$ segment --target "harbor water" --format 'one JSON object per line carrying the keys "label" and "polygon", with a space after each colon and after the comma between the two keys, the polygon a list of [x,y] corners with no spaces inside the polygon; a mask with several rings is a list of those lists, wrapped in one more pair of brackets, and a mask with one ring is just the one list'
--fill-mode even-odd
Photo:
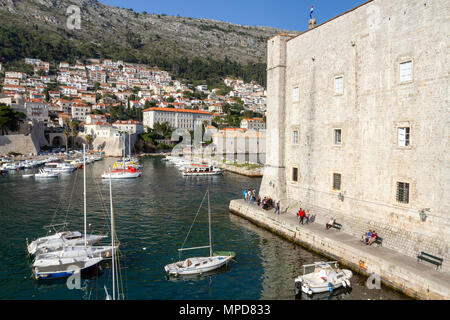
{"label": "harbor water", "polygon": [[[141,161],[143,176],[138,179],[113,181],[112,186],[116,230],[120,245],[121,283],[124,287],[125,299],[222,299],[226,300],[247,299],[295,299],[294,279],[300,274],[302,265],[328,259],[302,248],[229,213],[228,206],[230,200],[242,197],[242,189],[258,189],[261,179],[245,177],[230,173],[213,177],[183,177],[176,167],[157,158],[146,158]],[[82,299],[105,300],[105,285],[111,294],[110,266],[105,262],[95,277],[82,279],[80,288],[69,289],[65,281],[36,281],[32,274],[30,258],[26,255],[26,239],[32,240],[47,234],[43,227],[52,223],[68,222],[70,230],[83,232],[83,169],[54,180],[37,180],[21,176],[28,171],[19,171],[0,177],[0,295],[0,299]],[[182,246],[207,189],[211,196],[212,241],[214,251],[235,251],[236,261],[215,273],[191,278],[167,278],[164,271],[164,265],[180,260],[178,249]],[[88,233],[109,235],[109,181],[102,180],[100,176],[116,160],[110,158],[87,166],[87,215]],[[315,297],[321,299],[409,299],[402,294],[387,288],[368,289],[365,277],[355,274],[351,280],[352,288],[351,292],[336,292]],[[209,245],[207,205],[203,204],[184,247],[204,246]],[[194,255],[208,255],[209,249],[182,254],[181,259]],[[102,242],[107,245],[110,240]]]}

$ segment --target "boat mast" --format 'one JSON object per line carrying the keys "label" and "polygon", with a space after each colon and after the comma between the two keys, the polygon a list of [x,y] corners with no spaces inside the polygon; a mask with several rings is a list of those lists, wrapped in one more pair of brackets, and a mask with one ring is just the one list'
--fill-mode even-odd
{"label": "boat mast", "polygon": [[209,227],[209,231],[210,253],[210,257],[214,256],[213,255],[212,250],[212,244],[211,227],[211,218],[210,209],[210,205],[209,188],[207,192],[208,194],[208,213]]}
{"label": "boat mast", "polygon": [[114,219],[113,212],[112,193],[111,172],[111,167],[110,169],[109,179],[110,195],[110,199],[111,219],[111,231],[112,261],[112,278],[113,294],[112,299],[115,300],[115,251],[114,244],[115,246],[114,231]]}
{"label": "boat mast", "polygon": [[124,132],[123,141],[123,162],[125,165],[126,149],[126,132]]}
{"label": "boat mast", "polygon": [[129,137],[129,157],[131,161],[131,136],[130,132],[128,133]]}
{"label": "boat mast", "polygon": [[85,144],[83,144],[83,164],[84,182],[84,245],[86,248],[87,244],[87,232],[86,213],[87,209],[86,208],[86,161],[85,148]]}

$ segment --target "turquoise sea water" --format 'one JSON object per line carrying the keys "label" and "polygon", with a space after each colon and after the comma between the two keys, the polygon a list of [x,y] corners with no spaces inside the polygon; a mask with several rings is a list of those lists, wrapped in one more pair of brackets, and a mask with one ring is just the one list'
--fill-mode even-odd
{"label": "turquoise sea water", "polygon": [[[113,195],[116,229],[120,241],[122,280],[126,299],[295,299],[294,278],[299,274],[301,265],[326,259],[280,238],[228,212],[229,200],[241,197],[243,188],[259,189],[261,179],[245,177],[229,173],[221,177],[183,177],[175,167],[156,158],[143,159],[143,175],[141,179],[125,181],[113,181]],[[26,238],[32,240],[45,234],[44,225],[69,221],[71,230],[83,231],[83,171],[79,170],[54,181],[43,181],[22,178],[23,171],[13,173],[6,177],[0,177],[0,274],[0,299],[105,299],[104,285],[111,291],[110,269],[108,263],[102,265],[102,272],[90,279],[83,279],[81,289],[68,290],[65,281],[39,282],[33,279],[29,260],[25,252]],[[211,191],[212,234],[214,250],[230,250],[236,252],[236,261],[216,274],[190,279],[167,279],[163,268],[167,264],[178,260],[178,251],[185,238],[207,188]],[[106,159],[87,167],[87,184],[88,232],[109,234],[109,181],[102,181],[100,174],[112,164],[113,159]],[[365,278],[356,274],[352,279],[353,290],[349,293],[339,293],[335,296],[323,295],[321,299],[407,299],[403,295],[383,287],[379,290],[369,290],[365,285]],[[208,227],[207,206],[203,206],[185,246],[191,247],[208,245]],[[208,249],[195,253],[207,255]]]}

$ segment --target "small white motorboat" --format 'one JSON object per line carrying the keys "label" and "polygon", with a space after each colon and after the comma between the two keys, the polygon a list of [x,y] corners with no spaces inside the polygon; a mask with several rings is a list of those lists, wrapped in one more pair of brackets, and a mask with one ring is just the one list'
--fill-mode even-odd
{"label": "small white motorboat", "polygon": [[34,177],[34,174],[23,174],[22,177],[25,178],[29,178]]}
{"label": "small white motorboat", "polygon": [[34,177],[40,179],[45,179],[58,178],[59,176],[59,174],[55,172],[47,172],[40,168],[39,173],[35,174]]}
{"label": "small white motorboat", "polygon": [[[303,275],[299,276],[295,279],[295,285],[296,295],[303,292],[309,295],[328,291],[330,292],[341,287],[350,288],[351,284],[349,280],[353,276],[351,270],[345,269],[342,270],[338,268],[338,261],[333,261],[331,262],[316,262],[316,263],[303,266]],[[313,270],[310,272],[306,273],[306,269]]]}

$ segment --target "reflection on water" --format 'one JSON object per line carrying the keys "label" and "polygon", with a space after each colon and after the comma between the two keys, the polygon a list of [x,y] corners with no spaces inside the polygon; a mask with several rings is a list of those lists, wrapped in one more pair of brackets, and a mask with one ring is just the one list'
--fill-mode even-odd
{"label": "reflection on water", "polygon": [[[241,197],[243,189],[258,189],[261,179],[245,177],[229,173],[223,176],[203,177],[183,177],[176,168],[157,159],[143,159],[143,176],[135,180],[113,180],[113,199],[117,233],[120,243],[122,282],[127,299],[295,299],[294,279],[301,270],[301,265],[325,259],[257,227],[243,219],[228,213],[229,200]],[[30,264],[25,251],[26,237],[30,240],[45,234],[44,225],[69,221],[71,230],[83,231],[83,171],[79,170],[53,181],[44,181],[22,178],[20,172],[0,179],[0,299],[105,299],[104,285],[111,289],[110,267],[107,263],[103,265],[103,271],[90,279],[83,279],[81,290],[69,290],[64,282],[43,285],[32,278]],[[164,270],[165,265],[179,260],[178,251],[185,238],[207,188],[211,190],[212,239],[214,250],[236,251],[236,262],[214,274],[190,279],[167,280]],[[111,165],[114,159],[106,159],[87,167],[87,220],[89,233],[109,234],[109,181],[99,177]],[[352,279],[353,291],[342,299],[405,299],[402,295],[384,288],[380,290],[366,289],[364,277],[355,275]],[[193,247],[205,245],[208,241],[208,225],[207,208],[203,206],[185,246]],[[208,249],[197,251],[195,255],[208,255]],[[182,258],[188,257],[187,252]]]}

